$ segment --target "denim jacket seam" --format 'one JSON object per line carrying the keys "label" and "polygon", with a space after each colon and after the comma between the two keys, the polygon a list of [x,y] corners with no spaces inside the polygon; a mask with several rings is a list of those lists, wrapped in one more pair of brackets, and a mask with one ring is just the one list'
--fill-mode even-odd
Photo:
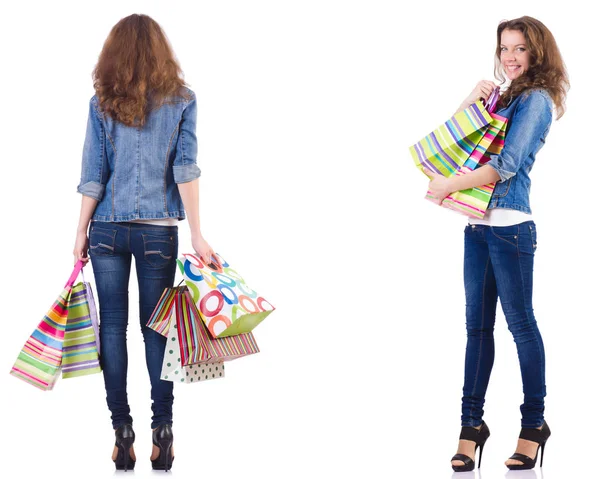
{"label": "denim jacket seam", "polygon": [[167,182],[166,180],[169,163],[169,156],[171,149],[172,143],[176,133],[179,129],[179,122],[175,127],[171,135],[168,146],[165,159],[164,176],[164,203],[165,211],[167,211],[166,193],[167,187]]}
{"label": "denim jacket seam", "polygon": [[91,100],[96,116],[96,120],[100,127],[101,134],[100,155],[100,172],[99,179],[98,183],[102,184],[104,170],[105,148],[104,139],[106,131],[104,123],[104,116],[100,109],[98,104],[96,95],[94,95]]}

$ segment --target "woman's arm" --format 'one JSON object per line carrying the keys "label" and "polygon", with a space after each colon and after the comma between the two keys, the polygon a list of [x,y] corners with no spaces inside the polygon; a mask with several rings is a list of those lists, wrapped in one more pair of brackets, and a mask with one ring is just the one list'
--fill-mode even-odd
{"label": "woman's arm", "polygon": [[200,221],[199,214],[199,180],[197,177],[195,180],[183,183],[178,183],[177,186],[185,209],[192,238],[197,237],[201,237]]}
{"label": "woman's arm", "polygon": [[485,165],[475,170],[464,175],[447,178],[442,175],[436,174],[424,168],[424,171],[431,179],[428,189],[436,199],[438,204],[441,204],[444,198],[457,191],[468,189],[488,184],[499,180],[500,176],[495,169],[488,165]]}
{"label": "woman's arm", "polygon": [[82,198],[79,221],[77,229],[76,240],[73,252],[74,257],[74,261],[76,264],[78,260],[82,260],[85,266],[89,260],[87,256],[88,244],[87,230],[92,216],[98,202],[97,200],[88,196],[82,195]]}
{"label": "woman's arm", "polygon": [[178,188],[186,213],[191,234],[192,246],[194,250],[202,259],[206,264],[210,264],[214,259],[219,266],[221,266],[217,257],[215,256],[212,248],[207,242],[202,235],[200,226],[199,203],[199,178],[193,179],[195,180],[177,184]]}

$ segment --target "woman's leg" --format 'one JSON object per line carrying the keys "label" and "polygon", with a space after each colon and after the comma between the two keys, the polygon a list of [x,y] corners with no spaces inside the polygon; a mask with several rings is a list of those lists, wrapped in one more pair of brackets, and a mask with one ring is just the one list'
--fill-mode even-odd
{"label": "woman's leg", "polygon": [[112,414],[111,418],[114,430],[126,423],[132,424],[126,389],[128,361],[126,343],[126,333],[128,321],[128,287],[131,263],[131,253],[128,248],[127,230],[121,226],[114,223],[91,222],[89,237],[89,254],[92,265],[98,294],[99,316],[99,330],[101,345],[100,361],[103,370],[108,406]]}
{"label": "woman's leg", "polygon": [[482,422],[484,400],[490,377],[495,355],[493,333],[495,321],[496,306],[498,297],[494,272],[485,233],[488,226],[476,225],[468,225],[465,230],[464,273],[464,281],[466,300],[466,312],[467,344],[465,358],[465,369],[462,404],[462,426],[479,427]]}
{"label": "woman's leg", "polygon": [[155,308],[165,288],[173,287],[177,265],[178,237],[177,226],[151,226],[135,224],[130,224],[132,247],[134,251],[139,288],[139,296],[140,322],[145,344],[146,360],[151,386],[152,409],[153,413],[151,426],[152,430],[162,424],[172,424],[173,386],[172,382],[160,379],[162,365],[167,339],[161,335],[147,327],[146,324]]}
{"label": "woman's leg", "polygon": [[497,282],[501,305],[509,327],[517,347],[523,385],[524,402],[521,406],[522,420],[522,427],[534,428],[542,426],[544,418],[544,398],[546,394],[545,375],[545,356],[543,342],[533,313],[532,300],[534,255],[536,247],[536,235],[534,221],[529,221],[513,226],[491,228],[489,233],[490,252]]}
{"label": "woman's leg", "polygon": [[[493,335],[497,298],[496,284],[485,234],[487,226],[477,225],[469,225],[465,228],[464,251],[464,280],[466,303],[467,344],[465,358],[465,368],[462,403],[461,425],[479,428],[482,422],[484,400],[494,360],[494,342]],[[475,441],[459,440],[457,454],[464,454],[475,460]],[[464,466],[463,460],[452,460],[454,466]]]}

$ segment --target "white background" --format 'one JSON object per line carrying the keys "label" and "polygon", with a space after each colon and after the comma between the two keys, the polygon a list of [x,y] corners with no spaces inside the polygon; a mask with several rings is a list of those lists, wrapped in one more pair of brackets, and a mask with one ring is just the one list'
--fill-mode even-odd
{"label": "white background", "polygon": [[[449,459],[454,454],[460,427],[460,405],[465,341],[462,249],[465,218],[424,201],[426,179],[413,165],[407,147],[446,120],[481,78],[492,79],[495,32],[499,20],[529,14],[542,20],[553,31],[568,67],[572,83],[566,116],[554,124],[533,171],[532,205],[538,229],[533,305],[547,349],[547,419],[552,429],[543,470],[508,477],[546,478],[599,477],[595,463],[597,444],[598,286],[596,179],[596,18],[571,1],[553,8],[548,2],[456,3],[306,0],[302,1],[140,2],[29,2],[0,7],[3,184],[1,229],[3,330],[0,352],[2,403],[2,476],[105,477],[114,474],[110,456],[114,439],[101,375],[60,381],[52,392],[41,392],[7,374],[24,342],[57,296],[70,273],[81,196],[76,194],[94,64],[112,25],[131,13],[148,13],[164,27],[198,102],[198,125],[202,228],[207,239],[247,280],[279,309],[255,330],[262,353],[228,364],[225,380],[176,386],[174,413],[175,453],[173,476],[213,478],[452,477]],[[504,460],[513,452],[520,426],[521,383],[516,350],[499,306],[496,331],[496,360],[484,414],[492,432],[480,473],[458,477],[504,478]],[[150,398],[137,309],[137,283],[133,271],[130,284],[129,394],[137,437],[136,477],[150,476]],[[191,252],[188,224],[180,223],[180,252]]]}

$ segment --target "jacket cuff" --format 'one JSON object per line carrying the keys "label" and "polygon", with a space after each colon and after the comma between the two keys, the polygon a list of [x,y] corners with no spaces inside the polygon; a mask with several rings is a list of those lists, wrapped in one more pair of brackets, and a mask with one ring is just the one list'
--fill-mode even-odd
{"label": "jacket cuff", "polygon": [[97,200],[99,202],[101,201],[105,190],[105,186],[100,183],[91,181],[81,184],[77,187],[77,191],[82,194]]}
{"label": "jacket cuff", "polygon": [[500,178],[499,182],[501,183],[506,181],[516,174],[515,172],[508,170],[502,168],[501,166],[503,162],[497,155],[491,157],[492,159],[485,164],[493,168],[498,174]]}
{"label": "jacket cuff", "polygon": [[175,183],[183,183],[192,181],[201,176],[200,168],[194,163],[189,164],[181,165],[177,165],[173,166],[173,171],[174,179]]}

